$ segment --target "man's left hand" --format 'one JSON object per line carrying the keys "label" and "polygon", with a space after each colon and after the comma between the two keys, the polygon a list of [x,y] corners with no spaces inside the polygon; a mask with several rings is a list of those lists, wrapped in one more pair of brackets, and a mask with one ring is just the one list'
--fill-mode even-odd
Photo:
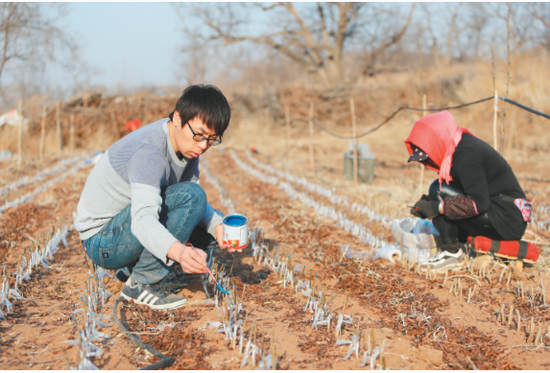
{"label": "man's left hand", "polygon": [[231,253],[236,252],[234,251],[242,252],[242,248],[241,250],[237,250],[227,246],[224,242],[223,239],[223,224],[219,224],[215,229],[216,237],[216,239],[221,250],[227,249]]}
{"label": "man's left hand", "polygon": [[439,209],[439,205],[440,201],[427,201],[422,199],[416,202],[414,206],[410,211],[412,215],[419,217],[423,219],[432,219],[440,215]]}

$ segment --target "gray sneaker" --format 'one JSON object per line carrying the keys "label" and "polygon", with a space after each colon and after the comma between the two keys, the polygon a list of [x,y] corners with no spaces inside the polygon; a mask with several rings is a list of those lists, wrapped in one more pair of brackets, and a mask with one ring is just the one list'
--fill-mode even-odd
{"label": "gray sneaker", "polygon": [[154,310],[169,310],[176,309],[183,306],[187,303],[187,299],[183,296],[179,296],[170,292],[157,284],[150,285],[144,284],[139,284],[135,282],[132,276],[130,277],[123,287],[121,292],[121,296],[128,300],[133,300],[136,304],[146,305]]}
{"label": "gray sneaker", "polygon": [[465,260],[462,249],[455,253],[451,253],[447,251],[442,250],[438,250],[436,254],[426,261],[421,263],[420,264],[420,271],[427,271],[428,269],[437,273],[443,273],[447,270],[456,270],[461,269],[465,262]]}

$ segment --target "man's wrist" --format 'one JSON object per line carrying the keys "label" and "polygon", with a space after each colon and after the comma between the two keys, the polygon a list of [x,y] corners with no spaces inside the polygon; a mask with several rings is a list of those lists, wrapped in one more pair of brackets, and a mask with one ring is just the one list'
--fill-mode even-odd
{"label": "man's wrist", "polygon": [[168,252],[167,255],[168,258],[179,263],[180,263],[181,258],[181,254],[182,254],[185,247],[183,244],[178,241],[175,241],[170,247]]}

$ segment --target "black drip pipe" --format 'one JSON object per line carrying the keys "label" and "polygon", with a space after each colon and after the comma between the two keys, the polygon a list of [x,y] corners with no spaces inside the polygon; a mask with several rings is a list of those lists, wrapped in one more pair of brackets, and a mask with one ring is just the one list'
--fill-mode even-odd
{"label": "black drip pipe", "polygon": [[550,119],[550,115],[543,113],[534,109],[530,108],[526,106],[504,97],[498,96],[499,99],[503,101],[507,102],[523,109],[530,112],[548,119]]}
{"label": "black drip pipe", "polygon": [[[311,118],[313,124],[323,131],[334,137],[342,139],[351,139],[363,137],[377,130],[388,122],[398,113],[402,110],[425,111],[438,111],[456,109],[472,105],[494,99],[494,96],[490,96],[479,100],[459,105],[437,108],[421,108],[406,106],[402,106],[397,109],[388,117],[385,120],[374,127],[361,134],[354,136],[343,136],[330,131],[318,123],[315,119]],[[541,116],[550,120],[550,115],[541,112],[533,109],[509,99],[498,95],[498,99],[509,103],[532,113]],[[297,117],[290,120],[298,120],[309,121],[310,119],[305,117]]]}
{"label": "black drip pipe", "polygon": [[342,139],[350,139],[359,138],[371,133],[375,131],[391,120],[396,114],[402,110],[425,111],[437,111],[455,109],[460,108],[487,101],[493,98],[493,95],[479,100],[459,105],[439,108],[419,108],[407,106],[402,106],[397,109],[388,117],[384,121],[377,125],[373,128],[363,133],[356,136],[344,136],[334,133],[317,123],[315,119],[311,118],[311,120],[315,126],[333,136]]}
{"label": "black drip pipe", "polygon": [[147,350],[157,357],[163,359],[144,367],[138,369],[141,370],[154,370],[163,369],[172,365],[176,361],[171,357],[163,354],[157,351],[150,346],[141,341],[138,337],[127,329],[126,329],[117,316],[117,307],[120,301],[125,299],[120,295],[115,301],[113,307],[113,313],[114,319],[116,323],[119,327],[130,339],[141,347]]}

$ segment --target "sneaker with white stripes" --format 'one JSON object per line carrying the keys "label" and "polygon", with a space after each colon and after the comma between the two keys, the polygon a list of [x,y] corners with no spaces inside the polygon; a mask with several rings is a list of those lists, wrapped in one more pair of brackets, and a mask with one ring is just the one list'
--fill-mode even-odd
{"label": "sneaker with white stripes", "polygon": [[130,277],[123,287],[121,293],[124,298],[128,300],[134,300],[135,303],[147,306],[154,310],[169,310],[176,309],[183,306],[187,303],[187,299],[185,297],[174,294],[157,284],[150,285],[144,284],[139,284],[135,282],[132,276]]}
{"label": "sneaker with white stripes", "polygon": [[463,253],[462,249],[459,249],[457,253],[452,253],[445,250],[440,250],[433,256],[424,262],[420,263],[420,271],[428,271],[426,270],[434,271],[438,273],[443,273],[447,270],[451,270],[455,271],[461,269],[466,262]]}

